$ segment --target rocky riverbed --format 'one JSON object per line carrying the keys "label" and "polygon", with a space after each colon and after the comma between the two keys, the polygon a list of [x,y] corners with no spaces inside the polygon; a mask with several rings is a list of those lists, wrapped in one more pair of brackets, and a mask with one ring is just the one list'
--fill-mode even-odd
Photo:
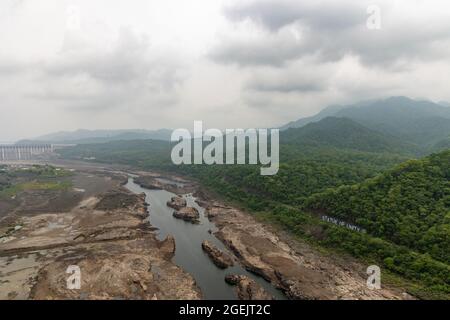
{"label": "rocky riverbed", "polygon": [[[101,180],[106,181],[87,194],[75,185],[79,189],[81,201],[72,207],[68,207],[61,212],[30,214],[25,215],[2,213],[1,230],[9,230],[7,237],[1,237],[0,246],[0,299],[201,299],[201,293],[192,276],[171,262],[175,251],[175,240],[169,236],[163,241],[157,240],[154,230],[147,219],[147,205],[142,195],[136,195],[121,187],[127,177],[100,172],[76,172],[73,181],[81,180],[86,184]],[[33,196],[37,197],[40,212],[46,212],[42,193],[17,195],[18,206],[25,212],[29,205],[29,212],[34,212],[33,203]],[[66,273],[71,265],[79,268],[81,284],[79,289],[68,288],[67,282],[71,274]],[[59,194],[48,192],[48,200],[57,198]]]}
{"label": "rocky riverbed", "polygon": [[235,255],[244,266],[250,271],[261,276],[283,291],[291,299],[402,299],[406,296],[399,290],[388,288],[383,288],[379,290],[372,290],[367,287],[365,271],[367,267],[350,259],[346,261],[322,254],[302,242],[284,234],[283,239],[274,232],[271,227],[263,224],[250,215],[238,209],[224,204],[218,201],[202,199],[202,204],[207,206],[209,219],[215,223],[218,229],[215,234]]}

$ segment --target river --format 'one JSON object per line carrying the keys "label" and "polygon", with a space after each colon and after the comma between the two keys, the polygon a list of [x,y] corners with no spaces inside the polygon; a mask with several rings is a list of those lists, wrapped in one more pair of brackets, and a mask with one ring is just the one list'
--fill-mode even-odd
{"label": "river", "polygon": [[170,234],[175,238],[176,248],[173,262],[193,276],[202,292],[204,299],[212,300],[227,299],[238,299],[233,286],[227,284],[224,279],[227,274],[236,274],[245,275],[253,279],[263,287],[272,295],[277,299],[286,299],[284,294],[262,278],[247,271],[238,263],[224,270],[217,268],[202,249],[201,244],[204,240],[208,240],[220,249],[229,253],[226,247],[212,234],[209,231],[213,232],[217,230],[214,224],[210,222],[204,213],[205,210],[196,203],[194,197],[190,194],[182,196],[187,200],[188,207],[194,207],[200,212],[200,224],[194,224],[172,217],[173,210],[165,205],[176,194],[163,190],[150,190],[141,187],[134,182],[132,177],[130,177],[125,187],[135,193],[146,193],[146,201],[149,205],[149,218],[151,225],[159,229],[157,235],[158,239],[163,240]]}

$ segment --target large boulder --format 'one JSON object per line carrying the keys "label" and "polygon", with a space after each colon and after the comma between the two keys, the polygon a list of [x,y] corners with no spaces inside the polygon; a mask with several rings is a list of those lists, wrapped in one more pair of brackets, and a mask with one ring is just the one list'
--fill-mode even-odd
{"label": "large boulder", "polygon": [[242,275],[235,275],[231,274],[226,276],[225,280],[228,284],[236,286],[237,293],[239,300],[272,300],[275,298],[268,293],[267,293],[263,287],[262,287],[252,279],[246,276]]}
{"label": "large boulder", "polygon": [[187,204],[186,199],[182,198],[183,197],[173,196],[170,201],[167,202],[167,206],[176,210],[179,210],[185,207],[186,207]]}
{"label": "large boulder", "polygon": [[197,209],[192,207],[183,207],[173,213],[173,217],[180,219],[193,223],[198,223],[199,221],[199,213]]}
{"label": "large boulder", "polygon": [[202,242],[202,248],[217,267],[224,269],[230,266],[234,265],[233,259],[227,254],[223,252],[206,240]]}

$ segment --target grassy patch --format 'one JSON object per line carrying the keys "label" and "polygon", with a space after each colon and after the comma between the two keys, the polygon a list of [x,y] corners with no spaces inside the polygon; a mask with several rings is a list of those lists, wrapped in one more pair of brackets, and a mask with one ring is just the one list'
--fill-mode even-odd
{"label": "grassy patch", "polygon": [[29,182],[26,182],[13,185],[0,191],[0,196],[5,197],[12,197],[23,191],[43,190],[54,191],[65,190],[69,189],[72,185],[70,181],[33,181]]}

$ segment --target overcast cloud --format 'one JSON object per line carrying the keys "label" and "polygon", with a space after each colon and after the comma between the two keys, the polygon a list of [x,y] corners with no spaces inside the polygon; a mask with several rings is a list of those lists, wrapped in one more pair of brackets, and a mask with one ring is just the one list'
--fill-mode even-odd
{"label": "overcast cloud", "polygon": [[[37,136],[58,130],[140,128],[149,129],[191,127],[194,120],[203,120],[207,127],[229,128],[244,127],[272,127],[313,114],[330,104],[340,104],[393,95],[427,98],[434,101],[450,100],[450,2],[443,0],[400,0],[394,1],[332,0],[276,0],[242,1],[208,0],[201,1],[105,0],[2,0],[0,4],[0,110],[1,117],[0,142]],[[369,30],[366,26],[368,6],[373,4],[381,7],[381,30]]]}

